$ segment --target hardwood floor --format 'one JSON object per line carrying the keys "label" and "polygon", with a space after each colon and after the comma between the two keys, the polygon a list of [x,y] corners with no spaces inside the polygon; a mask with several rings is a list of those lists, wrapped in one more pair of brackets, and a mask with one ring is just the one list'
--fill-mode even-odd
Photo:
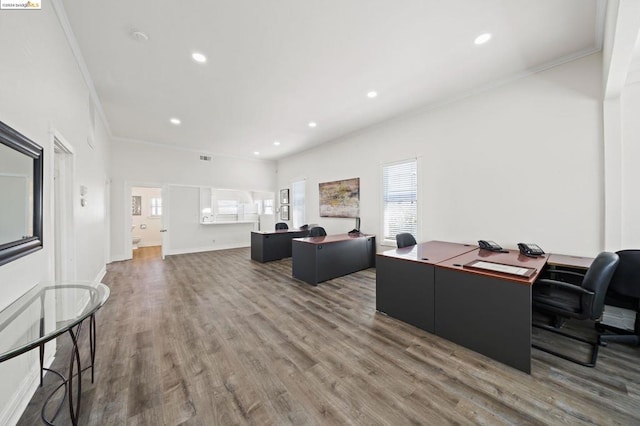
{"label": "hardwood floor", "polygon": [[[98,344],[96,382],[92,385],[87,375],[83,382],[81,424],[89,425],[338,424],[585,424],[640,424],[640,348],[614,344],[601,348],[596,369],[585,368],[534,349],[531,376],[375,312],[375,268],[313,286],[291,278],[291,259],[262,264],[250,260],[249,248],[173,256],[162,261],[156,248],[137,249],[133,260],[110,264],[104,281],[111,289],[111,298],[97,315]],[[39,389],[20,421],[21,425],[37,424],[44,389]],[[67,335],[59,338],[56,366],[64,371],[70,345]],[[573,350],[555,336],[539,335],[555,346]],[[61,414],[62,424],[69,421],[66,405]],[[54,380],[48,376],[46,388],[53,386]]]}

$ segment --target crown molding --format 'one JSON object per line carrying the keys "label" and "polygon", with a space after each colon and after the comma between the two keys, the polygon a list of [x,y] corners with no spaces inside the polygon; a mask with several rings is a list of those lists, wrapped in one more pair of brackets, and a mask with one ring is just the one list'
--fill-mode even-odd
{"label": "crown molding", "polygon": [[340,134],[327,140],[312,146],[279,158],[278,161],[289,159],[305,152],[311,151],[325,145],[336,143],[340,143],[344,139],[364,134],[372,130],[419,116],[432,111],[440,109],[444,107],[498,88],[545,71],[580,59],[592,55],[601,51],[601,47],[595,47],[585,49],[563,57],[509,76],[505,78],[459,93],[441,100],[414,108],[389,117],[358,129]]}
{"label": "crown molding", "polygon": [[71,50],[77,63],[90,94],[90,97],[102,122],[106,129],[108,135],[112,138],[112,133],[101,103],[100,99],[97,94],[94,84],[84,59],[82,53],[67,16],[62,0],[51,0],[52,5],[57,17],[64,32]]}
{"label": "crown molding", "polygon": [[116,136],[112,136],[113,141],[143,145],[159,148],[179,151],[184,152],[195,153],[199,155],[206,155],[221,158],[229,158],[238,159],[246,161],[263,162],[272,162],[274,163],[278,160],[263,158],[251,158],[238,155],[222,154],[192,147],[185,147],[168,144],[153,142],[130,138],[125,138]]}

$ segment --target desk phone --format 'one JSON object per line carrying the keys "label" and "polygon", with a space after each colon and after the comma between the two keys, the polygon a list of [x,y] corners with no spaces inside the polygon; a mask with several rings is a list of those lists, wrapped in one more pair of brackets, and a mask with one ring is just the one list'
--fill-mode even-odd
{"label": "desk phone", "polygon": [[540,256],[546,253],[538,246],[539,245],[528,243],[518,243],[518,247],[521,253],[527,256],[532,257]]}
{"label": "desk phone", "polygon": [[488,250],[490,251],[501,252],[503,251],[502,247],[493,241],[483,240],[479,240],[478,243],[480,249]]}

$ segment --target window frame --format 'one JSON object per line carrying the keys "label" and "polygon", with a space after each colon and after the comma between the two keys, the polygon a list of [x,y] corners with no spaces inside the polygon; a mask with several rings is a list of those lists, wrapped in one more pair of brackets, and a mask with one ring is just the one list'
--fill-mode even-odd
{"label": "window frame", "polygon": [[[149,213],[150,211],[149,217],[154,218],[162,217],[163,209],[162,197],[150,197],[149,204]],[[159,200],[158,204],[154,205],[154,200]]]}
{"label": "window frame", "polygon": [[415,213],[416,217],[415,234],[416,239],[419,240],[420,230],[420,178],[420,162],[418,157],[411,157],[409,158],[383,163],[380,166],[380,192],[381,196],[380,201],[380,236],[381,236],[379,244],[382,246],[396,247],[396,243],[395,236],[391,237],[385,237],[385,230],[386,226],[385,219],[385,197],[386,199],[384,176],[385,178],[385,168],[391,166],[414,162],[415,166],[416,179],[415,180]]}
{"label": "window frame", "polygon": [[[307,182],[306,178],[300,178],[291,182],[290,201],[289,207],[290,213],[290,221],[292,222],[292,226],[297,228],[307,223],[307,217],[306,213],[307,207]],[[295,188],[296,184],[301,185],[304,189],[304,195],[302,205],[302,217],[301,219],[302,223],[297,223],[297,216],[298,210],[300,206],[295,202],[297,193],[296,194]]]}

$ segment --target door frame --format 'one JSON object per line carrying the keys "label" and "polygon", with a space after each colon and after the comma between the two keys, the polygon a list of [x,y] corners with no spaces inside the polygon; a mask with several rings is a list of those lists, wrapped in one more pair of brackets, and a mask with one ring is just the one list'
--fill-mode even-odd
{"label": "door frame", "polygon": [[168,196],[167,185],[159,183],[124,181],[124,222],[125,226],[124,233],[124,252],[129,254],[126,259],[133,259],[133,246],[131,236],[132,217],[131,212],[131,204],[132,190],[134,187],[157,188],[161,188],[162,205],[161,228],[161,247],[162,259],[164,260],[169,241],[168,240],[168,232],[166,232],[168,205]]}
{"label": "door frame", "polygon": [[[77,269],[75,264],[76,258],[76,245],[74,219],[74,213],[75,207],[74,203],[75,175],[75,151],[72,145],[56,130],[52,130],[52,167],[54,174],[54,179],[52,195],[52,208],[53,212],[52,229],[54,257],[53,268],[53,276],[56,281],[75,281]],[[56,172],[61,174],[55,176]]]}

